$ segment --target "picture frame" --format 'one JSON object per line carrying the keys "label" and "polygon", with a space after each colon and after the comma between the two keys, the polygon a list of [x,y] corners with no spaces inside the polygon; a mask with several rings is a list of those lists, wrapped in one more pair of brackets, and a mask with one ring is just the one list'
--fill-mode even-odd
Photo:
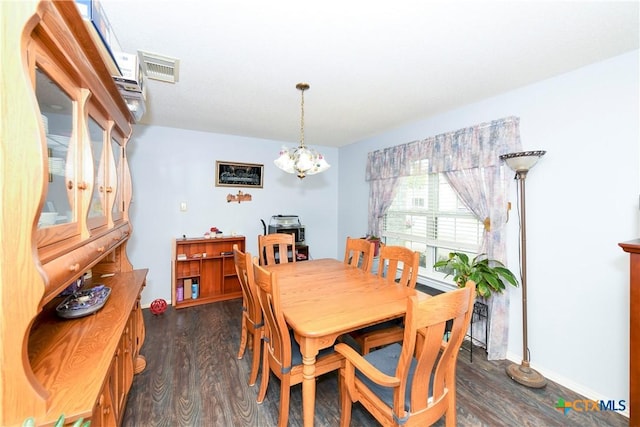
{"label": "picture frame", "polygon": [[263,164],[222,161],[216,161],[216,174],[215,185],[219,187],[236,187],[259,188],[263,188],[263,182],[264,166]]}

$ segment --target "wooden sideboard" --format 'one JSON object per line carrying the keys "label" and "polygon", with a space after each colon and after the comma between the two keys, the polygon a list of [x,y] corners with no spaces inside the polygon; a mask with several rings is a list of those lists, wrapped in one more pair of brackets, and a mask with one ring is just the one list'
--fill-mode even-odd
{"label": "wooden sideboard", "polygon": [[[0,238],[2,245],[0,264],[0,359],[2,363],[2,379],[0,383],[0,426],[18,426],[32,416],[37,425],[50,426],[64,413],[68,424],[79,418],[91,419],[92,426],[118,425],[134,373],[144,369],[145,359],[139,354],[144,338],[144,326],[139,305],[140,294],[145,282],[146,270],[134,270],[126,251],[132,228],[128,218],[132,187],[126,149],[132,130],[133,118],[100,55],[96,45],[73,1],[24,0],[16,2],[0,1],[0,177]],[[63,300],[58,294],[91,268],[94,284],[99,280],[113,289],[102,310],[85,318],[63,320],[53,315],[55,306]]]}
{"label": "wooden sideboard", "polygon": [[91,426],[117,426],[121,421],[128,391],[133,381],[134,374],[142,371],[147,363],[139,352],[144,340],[144,327],[139,299],[148,270],[142,269],[117,274],[107,277],[93,277],[91,286],[101,284],[111,288],[111,293],[104,307],[94,314],[85,317],[63,320],[56,315],[55,307],[60,301],[51,301],[37,318],[29,338],[28,347],[30,365],[36,379],[50,393],[48,413],[65,415],[67,419],[78,418],[91,419]]}
{"label": "wooden sideboard", "polygon": [[640,239],[629,241],[618,244],[626,252],[630,254],[630,292],[629,296],[630,306],[630,323],[629,327],[630,331],[630,339],[629,343],[630,353],[629,357],[630,361],[629,374],[630,381],[629,388],[629,425],[633,427],[640,426],[640,338]]}
{"label": "wooden sideboard", "polygon": [[[245,251],[245,236],[231,236],[231,237],[209,238],[190,238],[174,239],[172,251],[172,305],[176,308],[181,308],[218,301],[242,297],[241,287],[236,273],[232,246],[237,245],[240,251]],[[191,285],[193,281],[197,283],[198,293],[197,298],[192,298]]]}

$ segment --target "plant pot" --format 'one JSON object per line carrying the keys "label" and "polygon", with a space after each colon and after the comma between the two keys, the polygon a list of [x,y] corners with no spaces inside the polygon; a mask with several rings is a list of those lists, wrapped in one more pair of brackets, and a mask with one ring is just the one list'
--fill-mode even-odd
{"label": "plant pot", "polygon": [[374,243],[374,257],[378,256],[379,254],[380,247],[381,243],[381,240],[376,238],[376,239],[367,238],[366,240],[367,240]]}

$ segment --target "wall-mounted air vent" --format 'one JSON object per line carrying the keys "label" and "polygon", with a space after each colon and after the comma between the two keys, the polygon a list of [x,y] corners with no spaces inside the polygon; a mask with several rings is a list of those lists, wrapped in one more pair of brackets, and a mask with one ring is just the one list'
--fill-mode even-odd
{"label": "wall-mounted air vent", "polygon": [[138,51],[147,78],[167,82],[174,83],[179,80],[179,61],[178,59],[152,53],[142,51]]}

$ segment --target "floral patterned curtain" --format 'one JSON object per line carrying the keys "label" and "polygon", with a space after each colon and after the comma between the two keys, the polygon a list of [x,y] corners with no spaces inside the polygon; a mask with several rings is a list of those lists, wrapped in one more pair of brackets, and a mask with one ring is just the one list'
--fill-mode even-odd
{"label": "floral patterned curtain", "polygon": [[382,179],[370,181],[369,213],[368,224],[368,235],[380,237],[382,229],[382,221],[387,210],[395,197],[396,184],[398,178],[394,177],[395,178]]}
{"label": "floral patterned curtain", "polygon": [[[444,173],[453,188],[469,209],[485,226],[481,251],[491,258],[504,261],[506,253],[503,233],[507,218],[507,198],[511,180],[504,174],[499,155],[522,150],[519,132],[519,117],[508,117],[447,133],[369,153],[365,180],[370,181],[369,222],[370,233],[380,235],[382,220],[395,194],[394,188],[398,177],[430,173]],[[489,336],[486,340],[489,360],[505,359],[508,341],[508,316],[509,296],[506,292],[498,295],[494,294],[488,302],[490,310]]]}
{"label": "floral patterned curtain", "polygon": [[[482,220],[484,224],[483,240],[479,253],[486,253],[490,259],[504,260],[506,255],[506,246],[503,237],[503,231],[508,219],[507,201],[508,189],[511,179],[503,174],[503,168],[494,166],[479,168],[445,172],[446,177],[465,205],[477,218]],[[483,302],[489,305],[491,314],[488,331],[488,337],[485,337],[489,360],[504,359],[506,355],[508,340],[508,318],[509,294],[506,292],[501,294],[493,293],[491,298]],[[482,337],[486,333],[482,324],[474,325],[474,336]]]}

